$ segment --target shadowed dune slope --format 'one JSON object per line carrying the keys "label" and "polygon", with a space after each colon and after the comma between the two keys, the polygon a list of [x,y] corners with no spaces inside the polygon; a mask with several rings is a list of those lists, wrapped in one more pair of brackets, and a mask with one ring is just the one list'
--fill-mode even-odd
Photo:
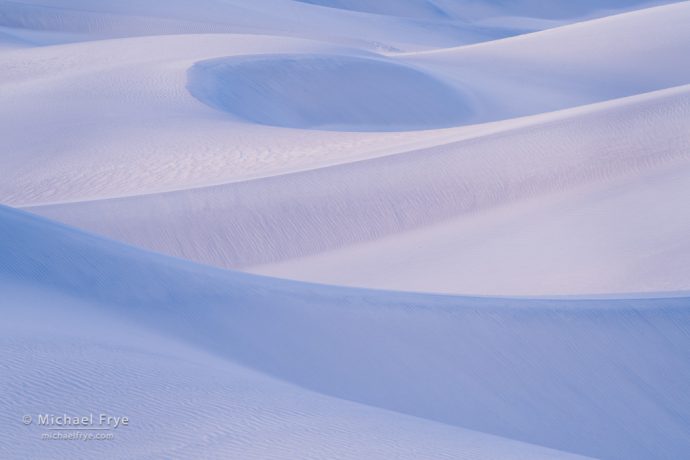
{"label": "shadowed dune slope", "polygon": [[207,268],[122,246],[5,207],[0,210],[0,237],[9,244],[2,246],[0,277],[5,285],[27,284],[36,292],[48,288],[99,306],[112,315],[283,380],[325,394],[453,425],[581,454],[607,458],[641,459],[660,455],[678,459],[690,446],[687,430],[690,402],[684,383],[690,378],[690,317],[687,297],[545,300],[449,297],[370,291],[295,283]]}

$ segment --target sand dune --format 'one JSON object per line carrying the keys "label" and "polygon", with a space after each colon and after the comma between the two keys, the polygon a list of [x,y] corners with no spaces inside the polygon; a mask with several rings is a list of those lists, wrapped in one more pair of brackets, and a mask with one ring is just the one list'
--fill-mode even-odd
{"label": "sand dune", "polygon": [[[632,183],[634,213],[619,225],[635,225],[637,217],[659,209],[653,200],[642,200],[650,193],[639,187],[659,168],[687,164],[690,132],[683,129],[690,115],[690,94],[687,87],[680,88],[532,119],[520,128],[508,123],[502,131],[452,143],[374,159],[252,181],[160,194],[29,208],[34,212],[144,247],[209,264],[227,267],[249,267],[303,257],[367,242],[426,227],[468,215],[479,215],[496,207],[528,199],[544,201],[541,209],[553,209],[550,195],[569,192],[587,207],[601,200],[596,191],[622,180]],[[585,232],[581,234],[560,231],[548,247],[541,238],[522,242],[516,253],[548,254],[563,243],[577,248],[576,253],[566,253],[533,271],[509,270],[524,260],[507,251],[498,258],[474,259],[464,266],[468,246],[477,242],[471,222],[465,230],[462,224],[444,238],[447,253],[443,258],[423,257],[424,247],[420,248],[420,263],[400,265],[411,272],[397,281],[397,271],[385,257],[348,258],[346,250],[314,260],[327,260],[322,271],[309,269],[310,262],[255,268],[260,272],[305,279],[318,272],[315,280],[401,289],[433,287],[441,292],[508,294],[621,292],[689,289],[687,278],[672,261],[685,259],[688,250],[677,238],[667,243],[677,251],[661,252],[654,229],[639,234],[635,244],[621,245],[604,254],[598,247],[605,244],[606,233]],[[668,188],[659,199],[671,214],[681,213],[675,228],[680,239],[687,228],[682,197],[684,178],[677,188]],[[433,271],[434,261],[450,260],[457,270],[483,274],[493,270],[497,275],[476,286],[477,275],[464,282],[440,262]],[[633,265],[618,266],[630,252],[659,268],[655,281]],[[575,263],[583,272],[580,279],[560,275],[551,265],[569,267]],[[582,226],[602,226],[597,214],[582,214]],[[605,213],[619,216],[615,199]],[[376,249],[370,245],[363,250],[374,256]],[[526,213],[522,225],[531,225]],[[407,284],[416,275],[418,281]]]}
{"label": "sand dune", "polygon": [[[449,297],[358,290],[302,284],[211,269],[133,249],[4,208],[0,222],[1,237],[14,245],[2,249],[0,272],[4,283],[27,285],[34,293],[50,295],[51,289],[82,303],[88,314],[112,316],[152,331],[136,338],[150,347],[165,346],[165,336],[178,341],[169,353],[191,353],[184,348],[192,346],[298,386],[338,398],[567,451],[604,458],[647,458],[656,455],[678,458],[690,442],[685,426],[690,404],[683,384],[688,378],[687,297],[585,300],[525,300]],[[4,301],[7,308],[18,303],[36,305],[39,316],[59,313],[62,300],[25,302],[23,292]],[[177,420],[202,418],[203,403],[171,414]],[[454,435],[454,430],[426,425],[430,438],[419,436],[422,442]],[[15,308],[10,318],[30,331],[42,328]],[[229,385],[238,370],[219,376],[218,385]],[[47,395],[48,381],[34,383],[37,395]],[[327,415],[341,403],[324,402],[319,412]],[[29,373],[30,366],[11,359],[12,367]],[[271,383],[263,380],[267,386],[261,397],[281,397],[270,389]],[[443,442],[437,452],[452,452],[455,447]],[[84,320],[82,336],[90,334],[92,322]],[[271,424],[259,418],[257,428],[265,431]],[[242,410],[252,410],[251,404],[240,396]],[[170,373],[164,360],[155,365]],[[285,442],[295,442],[293,429]],[[136,368],[127,374],[136,379]],[[22,329],[12,328],[14,338]],[[163,337],[154,341],[151,332]]]}
{"label": "sand dune", "polygon": [[[214,459],[237,458],[277,459],[294,458],[334,458],[343,459],[380,458],[478,459],[573,459],[581,457],[327,396],[267,376],[141,326],[117,314],[118,306],[96,303],[31,284],[20,287],[3,277],[2,321],[2,364],[0,404],[3,408],[3,427],[8,430],[0,441],[0,454],[4,458],[58,458],[91,459],[154,458],[177,459],[201,458]],[[55,434],[34,425],[26,428],[19,421],[24,414],[63,414],[67,403],[71,414],[103,414],[129,417],[130,424],[112,431],[114,439],[106,441],[42,441],[43,433]]]}
{"label": "sand dune", "polygon": [[[292,128],[355,131],[397,131],[451,127],[462,123],[469,113],[468,103],[459,92],[430,76],[413,68],[399,65],[390,60],[328,55],[271,55],[238,59],[220,59],[199,62],[190,69],[188,88],[195,97],[211,106],[237,115],[244,119],[255,123]],[[276,81],[276,73],[284,73],[284,77]]]}
{"label": "sand dune", "polygon": [[349,10],[367,12],[384,15],[434,19],[465,19],[472,18],[517,16],[527,18],[566,18],[589,17],[598,13],[604,13],[611,14],[631,8],[638,8],[670,2],[650,2],[643,0],[587,0],[575,2],[564,0],[552,0],[548,2],[544,2],[537,0],[514,0],[509,2],[497,0],[385,0],[374,2],[369,2],[365,0],[297,0],[305,3]]}
{"label": "sand dune", "polygon": [[[493,128],[480,125],[449,131],[410,133],[313,133],[305,130],[279,129],[243,122],[201,103],[187,91],[188,71],[196,62],[224,57],[252,57],[268,54],[325,54],[336,60],[375,57],[370,52],[321,42],[274,37],[220,34],[127,38],[7,52],[1,82],[0,102],[8,109],[0,113],[0,131],[8,152],[0,161],[8,177],[0,186],[0,201],[16,206],[104,198],[185,189],[283,173],[404,151],[475,136]],[[688,83],[690,76],[684,57],[689,53],[686,20],[689,9],[687,2],[476,46],[432,53],[389,58],[392,64],[410,65],[463,95],[458,108],[448,109],[463,114],[461,124],[565,108]],[[412,117],[400,113],[400,102],[379,109],[379,116]],[[426,95],[418,94],[409,103],[425,104]],[[294,101],[300,93],[286,93],[283,102]],[[617,32],[616,40],[607,40],[608,28]],[[552,52],[550,47],[564,50],[561,55]],[[372,130],[361,122],[356,129]],[[25,132],[33,133],[27,142]]]}
{"label": "sand dune", "polygon": [[[1,202],[14,205],[81,200],[182,189],[300,170],[408,149],[410,145],[440,143],[437,133],[323,133],[318,135],[306,130],[285,129],[246,123],[200,102],[189,93],[187,72],[196,61],[222,57],[281,53],[330,54],[338,56],[368,56],[366,52],[312,41],[242,35],[186,35],[106,40],[9,52],[3,58],[5,67],[0,79],[2,105],[8,109],[0,112],[0,129],[7,152],[0,158],[0,167],[8,173],[0,186]],[[26,132],[33,133],[28,141]],[[120,56],[115,62],[110,56]]]}
{"label": "sand dune", "polygon": [[135,2],[68,0],[18,1],[4,2],[0,15],[0,26],[41,32],[50,31],[80,35],[82,40],[149,35],[202,33],[245,33],[310,38],[377,49],[425,49],[442,46],[450,46],[507,36],[517,33],[511,27],[478,25],[465,21],[452,21],[435,19],[390,17],[320,7],[290,0],[262,0],[257,2],[204,0],[196,1],[193,6],[184,0],[175,0],[162,3],[155,0],[142,0]]}
{"label": "sand dune", "polygon": [[478,101],[475,121],[479,122],[545,112],[687,84],[690,80],[690,64],[681,57],[690,53],[690,32],[686,26],[690,18],[690,3],[682,2],[675,4],[642,10],[564,26],[530,34],[463,47],[410,54],[407,61],[437,72],[452,83],[466,89]]}
{"label": "sand dune", "polygon": [[[687,203],[690,181],[690,2],[487,0],[169,0],[0,0],[0,401],[0,458],[436,459],[687,458],[690,451],[690,214]],[[104,412],[132,420],[108,441],[75,442],[40,439],[54,431],[39,425],[38,413],[85,415]]]}
{"label": "sand dune", "polygon": [[[395,123],[429,123],[437,104],[461,97],[447,108],[461,118],[499,117],[609,98],[688,81],[685,17],[690,10],[685,2],[464,48],[383,58],[369,52],[320,42],[270,37],[210,35],[131,38],[10,52],[3,82],[7,111],[1,123],[9,153],[0,160],[9,177],[0,188],[5,202],[147,248],[209,264],[326,283],[458,293],[509,294],[627,292],[688,289],[684,271],[686,219],[680,189],[667,188],[658,198],[669,205],[655,206],[649,186],[662,168],[684,168],[688,160],[688,99],[686,86],[533,116],[439,130],[364,133],[386,119],[390,129],[410,128]],[[504,252],[491,249],[493,240],[473,235],[498,219],[530,236],[552,228],[553,237],[506,240]],[[337,70],[342,63],[356,63],[360,78],[379,74],[379,87],[402,68],[411,77],[381,92],[376,85],[354,85],[350,93],[333,90],[358,77]],[[647,214],[675,224],[661,247],[653,228],[612,245],[613,236],[638,223]],[[542,215],[560,205],[569,211],[540,225],[492,209],[531,199],[521,208]],[[400,258],[379,257],[409,241],[433,241],[439,244],[432,257],[424,248]],[[593,204],[623,181],[629,201],[611,200],[608,209]],[[257,124],[252,121],[304,127],[320,124],[363,132],[314,131]],[[271,80],[274,66],[286,66],[287,55],[293,79]],[[331,98],[313,104],[299,95],[318,88]],[[197,72],[208,59],[221,59],[220,71]],[[405,81],[426,90],[401,99],[395,95],[405,91]],[[658,32],[641,47],[633,47],[642,30]],[[476,63],[481,80],[467,77],[466,62]],[[565,230],[564,224],[575,217],[581,231]],[[622,216],[613,226],[599,216]],[[552,89],[541,84],[540,72],[545,72]],[[563,44],[561,55],[551,51],[554,42]],[[32,108],[38,99],[44,109],[38,116]],[[304,75],[318,74],[319,88]],[[530,271],[523,268],[525,259],[535,261]],[[26,130],[34,131],[33,142],[26,142]],[[484,74],[507,80],[499,85]],[[216,85],[223,91],[200,94]],[[124,54],[115,64],[107,56]],[[190,95],[189,88],[212,107]],[[617,40],[604,40],[609,30]]]}

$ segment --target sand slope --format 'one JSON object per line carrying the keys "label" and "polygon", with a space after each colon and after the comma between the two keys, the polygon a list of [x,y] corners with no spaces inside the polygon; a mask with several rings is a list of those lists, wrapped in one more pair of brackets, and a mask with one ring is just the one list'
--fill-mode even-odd
{"label": "sand slope", "polygon": [[[362,1],[358,0],[136,0],[0,0],[0,430],[0,458],[497,459],[556,459],[583,456],[607,459],[687,458],[690,451],[690,214],[687,201],[690,180],[690,2],[439,0]],[[85,415],[91,412],[130,417],[132,425],[109,441],[41,441],[42,426],[22,424],[22,416],[45,413]]]}
{"label": "sand slope", "polygon": [[[497,132],[429,148],[325,168],[262,179],[168,193],[29,208],[34,212],[163,252],[223,267],[251,267],[258,272],[302,279],[377,287],[480,294],[599,293],[689,289],[685,268],[689,249],[684,238],[689,226],[683,191],[687,185],[689,131],[684,129],[690,116],[688,87],[680,88],[523,121],[524,127],[507,124]],[[505,225],[518,226],[526,235],[550,234],[550,238],[530,237],[494,250],[495,230],[510,234]],[[420,240],[443,242],[441,251],[428,252],[429,245],[409,245],[404,236],[389,244],[385,239],[414,230]],[[650,186],[667,180],[654,178],[661,167],[686,171],[662,188]],[[639,225],[647,221],[667,223],[671,239],[660,241],[656,228]],[[535,202],[527,212],[491,210],[523,200]],[[613,199],[602,202],[602,196],[615,194],[621,183],[630,197],[625,201]],[[638,229],[630,239],[617,238],[615,246],[607,243],[630,227]],[[443,231],[430,227],[459,218]],[[383,255],[388,251],[399,255],[398,264]],[[547,225],[533,216],[540,213],[551,218]],[[577,220],[577,229],[557,218]],[[325,255],[303,262],[297,259],[321,253]],[[528,271],[520,267],[541,258]],[[367,242],[372,243],[359,249],[349,246]],[[461,220],[469,215],[481,223]]]}
{"label": "sand slope", "polygon": [[[11,245],[4,247],[0,264],[3,284],[28,286],[35,295],[56,291],[85,304],[87,318],[111,315],[177,341],[170,354],[190,345],[296,385],[335,397],[567,451],[604,458],[647,458],[654,455],[680,457],[690,443],[685,429],[690,408],[684,383],[689,378],[687,297],[585,300],[525,300],[449,297],[355,290],[295,283],[216,270],[149,254],[3,208],[0,233]],[[11,306],[21,302],[36,306],[38,315],[65,312],[59,296],[52,302],[30,300],[25,290],[3,301],[11,319],[21,325],[8,337],[20,346],[13,337],[45,327]],[[163,404],[175,420],[203,418],[203,405],[194,403],[181,412],[172,405]],[[34,382],[37,398],[66,394],[47,380]],[[165,346],[165,339],[143,334],[138,338],[149,350]],[[218,385],[227,385],[239,371],[232,367],[204,372],[222,372]],[[31,370],[31,364],[11,358],[13,375]],[[280,386],[267,383],[260,398],[274,398]],[[90,336],[93,320],[84,319],[79,336]],[[128,401],[112,395],[113,406],[132,408]],[[440,427],[424,441],[453,432]],[[257,429],[265,434],[271,423],[259,419]],[[250,410],[253,403],[240,396],[239,404]],[[302,431],[292,429],[287,435],[287,443]],[[323,443],[341,442],[323,433]],[[95,343],[121,340],[114,334]],[[455,448],[442,443],[440,452],[450,452]],[[161,398],[172,394],[162,386]],[[85,381],[100,379],[97,372]],[[330,402],[320,408],[328,414]],[[97,346],[87,339],[86,347]]]}

